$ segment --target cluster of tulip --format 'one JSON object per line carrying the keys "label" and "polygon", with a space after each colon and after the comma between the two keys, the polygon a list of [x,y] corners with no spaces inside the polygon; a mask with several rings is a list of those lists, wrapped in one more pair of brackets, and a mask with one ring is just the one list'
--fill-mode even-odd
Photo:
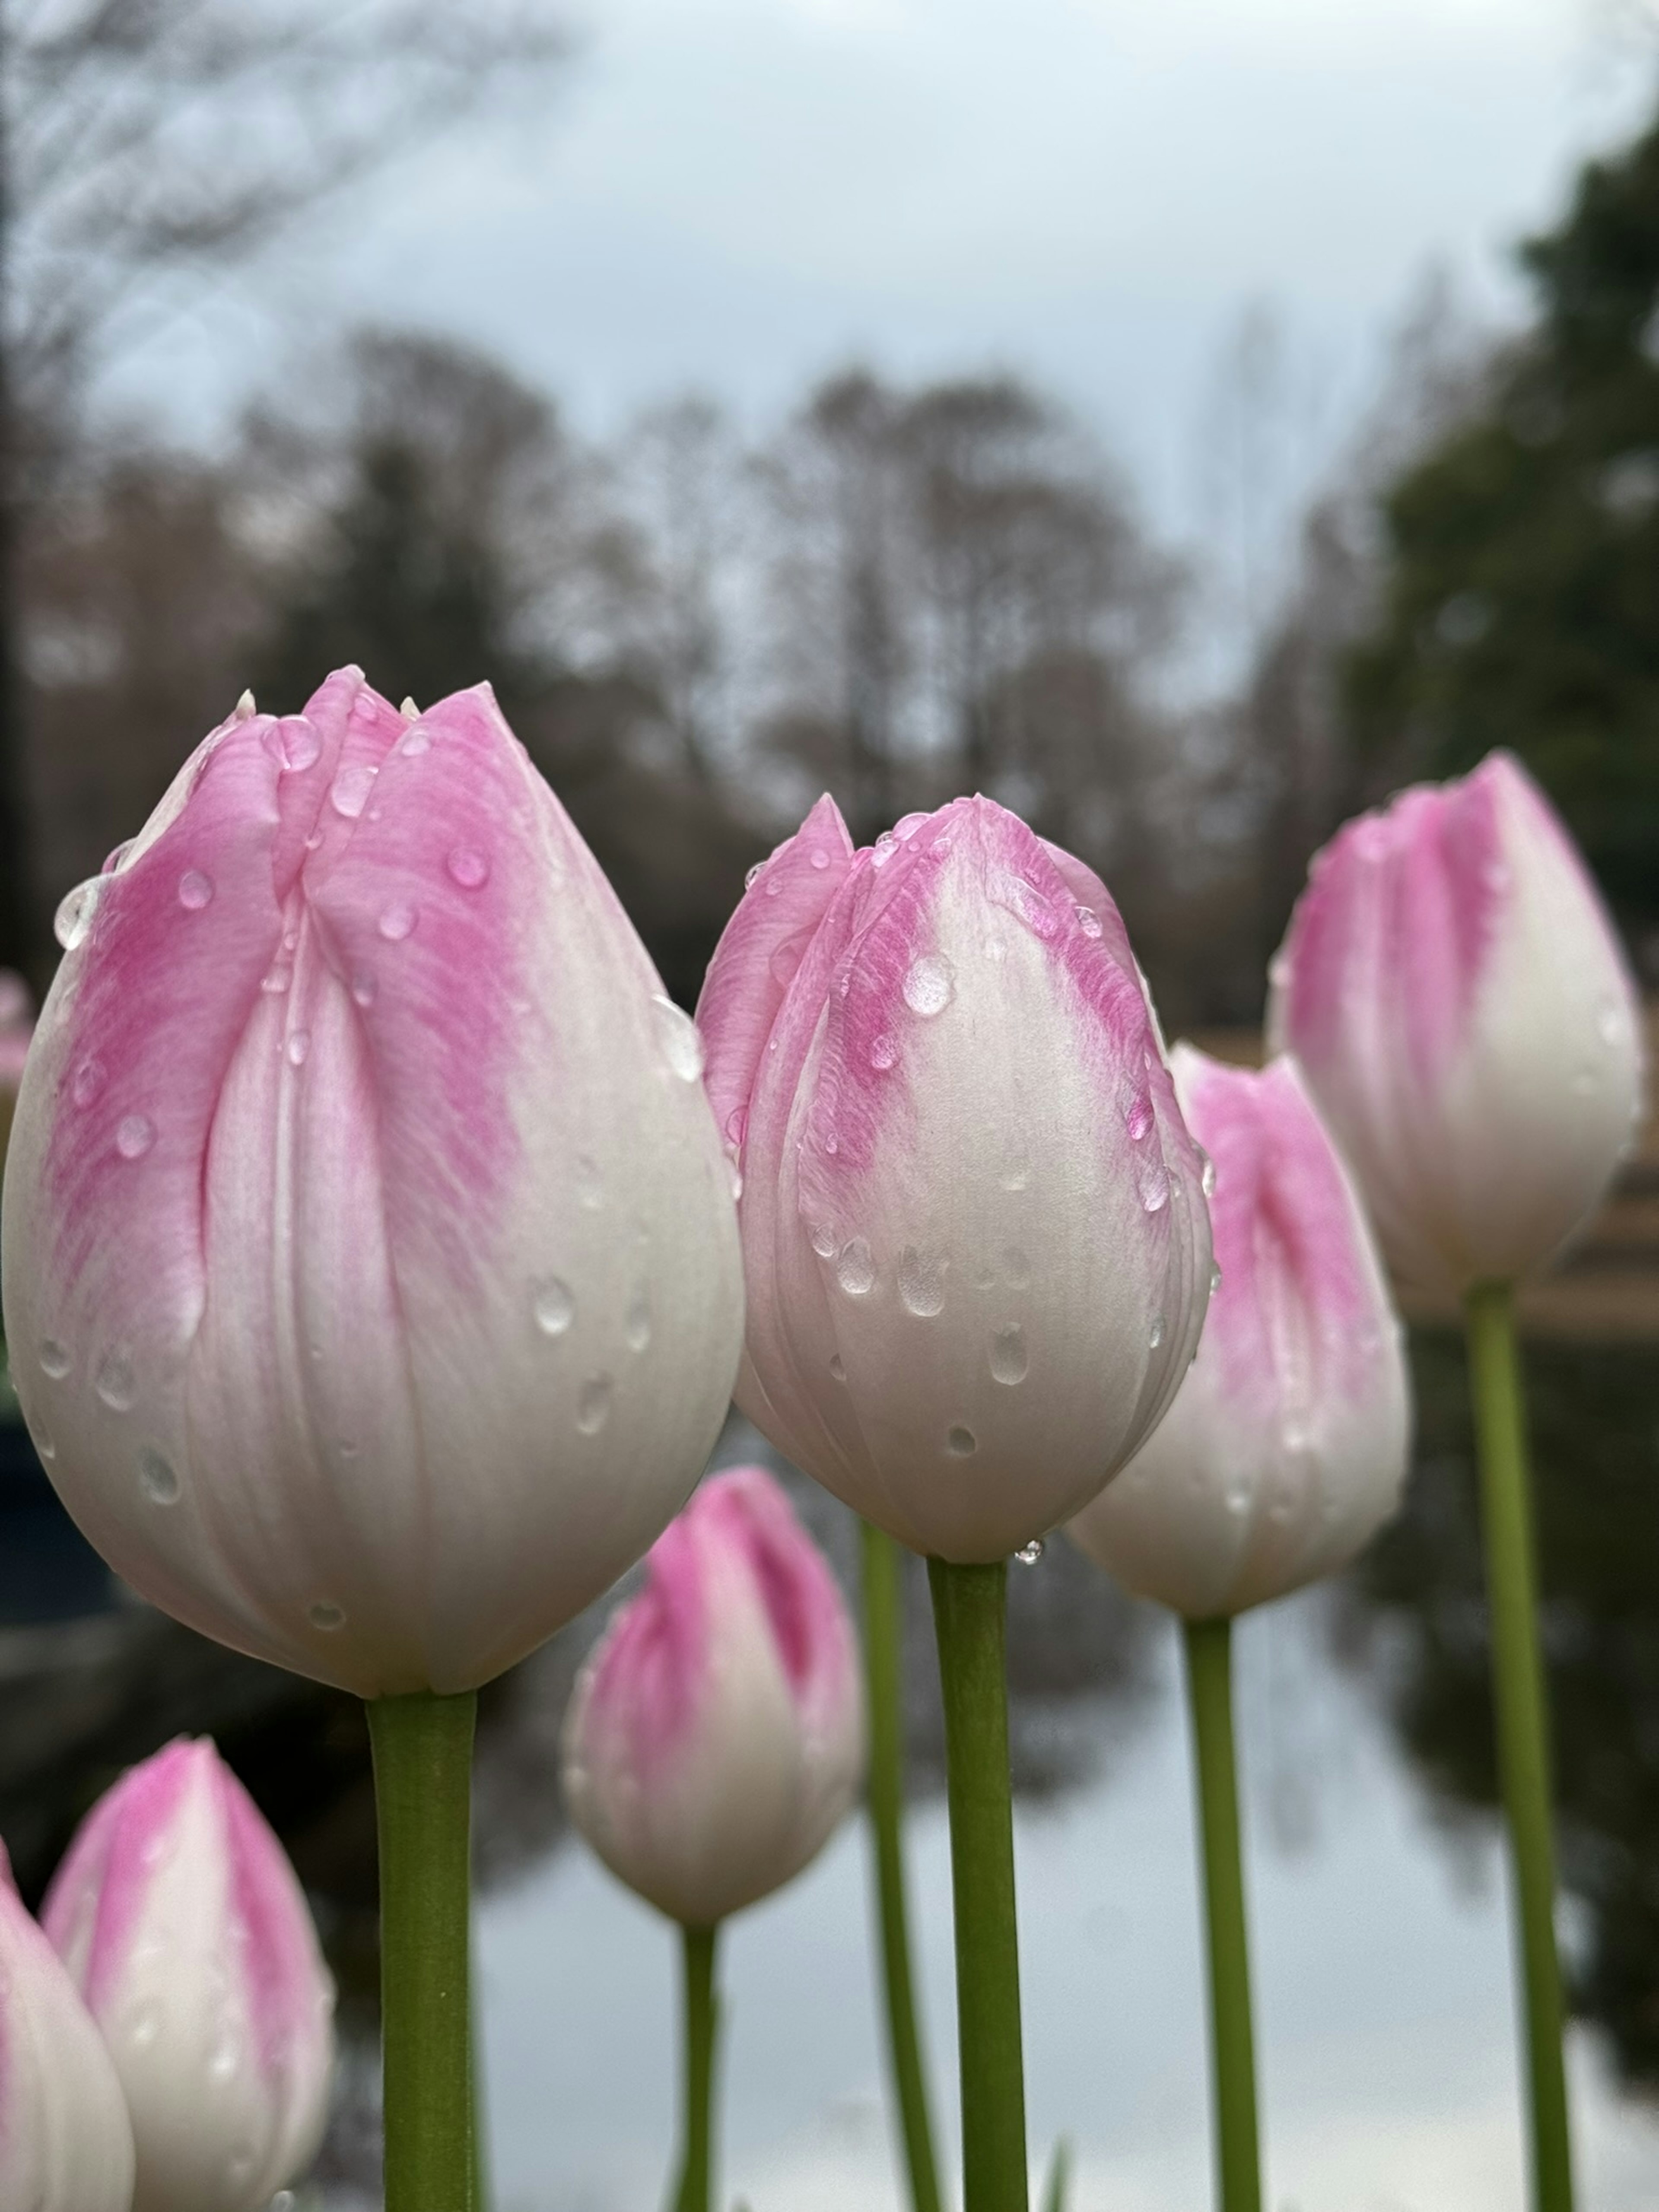
{"label": "cluster of tulip", "polygon": [[[1184,1618],[1205,1850],[1219,2156],[1227,2212],[1260,2201],[1228,1665],[1230,1620],[1348,1560],[1397,1501],[1410,1422],[1400,1333],[1375,1245],[1412,1283],[1468,1297],[1486,1435],[1498,1688],[1525,1938],[1540,2202],[1567,2205],[1541,1709],[1507,1289],[1592,1206],[1631,1132],[1641,1073],[1637,1004],[1596,896],[1540,796],[1506,760],[1350,826],[1318,861],[1271,984],[1276,1060],[1255,1074],[1179,1047],[1170,1064],[1116,908],[1096,876],[984,798],[913,816],[858,852],[827,799],[755,875],[715,953],[695,1024],[668,1001],[607,883],[483,689],[397,711],[348,669],[290,718],[239,709],[199,747],[140,836],[64,903],[62,964],[24,1070],[4,1197],[4,1313],[15,1382],[40,1454],[82,1529],[136,1589],[205,1633],[368,1700],[380,1819],[388,2212],[459,2212],[473,2202],[466,1868],[473,1694],[650,1554],[580,1681],[565,1727],[571,1815],[611,1868],[685,1929],[686,2092],[679,2212],[708,2212],[718,1923],[804,1867],[860,1794],[868,1751],[891,2052],[915,2212],[939,2203],[908,1980],[899,1819],[895,1541],[928,1558],[945,1698],[967,2212],[1024,2212],[1027,2184],[1001,1636],[1006,1562],[1064,1526],[1096,1560]],[[298,2171],[316,2140],[328,2067],[327,1983],[291,1872],[240,1789],[204,1746],[165,1751],[94,1811],[35,1927],[0,1894],[0,2198],[33,2212],[243,2212]],[[692,1490],[734,1391],[769,1439],[866,1520],[865,1662],[833,1578],[769,1475],[743,1468]]]}

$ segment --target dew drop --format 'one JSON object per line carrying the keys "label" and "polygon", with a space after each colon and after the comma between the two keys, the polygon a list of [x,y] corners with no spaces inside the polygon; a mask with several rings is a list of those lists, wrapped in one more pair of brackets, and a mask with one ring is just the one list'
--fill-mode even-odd
{"label": "dew drop", "polygon": [[1079,902],[1074,909],[1079,925],[1084,934],[1092,939],[1099,939],[1103,933],[1103,926],[1099,917],[1093,909]]}
{"label": "dew drop", "polygon": [[360,970],[353,977],[350,987],[352,1000],[361,1008],[367,1008],[374,1003],[377,995],[378,987],[375,977],[370,972]]}
{"label": "dew drop", "polygon": [[70,1088],[73,1103],[78,1108],[86,1108],[100,1094],[106,1079],[106,1070],[103,1063],[94,1056],[81,1062],[74,1073]]}
{"label": "dew drop", "polygon": [[286,994],[290,987],[292,977],[291,967],[279,965],[274,967],[262,978],[261,988],[264,993],[272,995]]}
{"label": "dew drop", "polygon": [[179,881],[178,896],[180,905],[188,911],[196,912],[202,910],[210,903],[214,895],[214,886],[210,878],[200,870],[191,869],[185,872]]}
{"label": "dew drop", "polygon": [[999,934],[993,933],[984,940],[982,950],[986,957],[996,964],[1006,960],[1010,948],[1006,939]]}
{"label": "dew drop", "polygon": [[583,1386],[578,1401],[576,1425],[580,1433],[590,1437],[599,1433],[607,1423],[611,1407],[612,1387],[609,1376],[600,1373],[589,1377]]}
{"label": "dew drop", "polygon": [[1210,1155],[1200,1147],[1200,1152],[1202,1164],[1200,1182],[1202,1193],[1207,1201],[1215,1193],[1217,1176],[1215,1164]]}
{"label": "dew drop", "polygon": [[764,890],[767,896],[775,897],[780,895],[781,888],[781,880],[774,874],[765,882]]}
{"label": "dew drop", "polygon": [[1018,1384],[1025,1376],[1029,1369],[1029,1352],[1024,1328],[1014,1322],[993,1331],[990,1340],[989,1364],[992,1375],[997,1382],[1008,1385]]}
{"label": "dew drop", "polygon": [[635,1295],[629,1305],[624,1318],[623,1329],[624,1339],[629,1349],[636,1353],[643,1352],[648,1346],[652,1333],[652,1321],[647,1295],[642,1288]]}
{"label": "dew drop", "polygon": [[954,996],[955,972],[951,963],[943,955],[926,954],[913,962],[905,976],[902,993],[908,1006],[919,1015],[929,1018],[942,1012]]}
{"label": "dew drop", "polygon": [[1126,1128],[1132,1141],[1140,1142],[1146,1137],[1153,1126],[1154,1115],[1150,1097],[1143,1092],[1132,1099],[1125,1111],[1124,1117]]}
{"label": "dew drop", "polygon": [[1626,1022],[1624,1010],[1616,1000],[1607,998],[1601,1002],[1597,1016],[1597,1029],[1602,1042],[1610,1047],[1620,1043],[1626,1033]]}
{"label": "dew drop", "polygon": [[822,871],[827,869],[830,864],[829,854],[820,848],[811,851],[810,864],[814,870]]}
{"label": "dew drop", "polygon": [[757,862],[746,872],[744,881],[744,890],[752,890],[760,878],[765,866],[765,862]]}
{"label": "dew drop", "polygon": [[[237,2072],[238,2060],[235,2047],[228,2041],[218,2043],[210,2057],[209,2071],[211,2078],[219,2081],[229,2081]],[[244,2179],[252,2167],[252,2156],[244,2148],[232,2152],[229,2163],[234,2179]]]}
{"label": "dew drop", "polygon": [[1146,1212],[1157,1213],[1168,1203],[1170,1193],[1170,1179],[1161,1163],[1154,1163],[1141,1182],[1141,1201]]}
{"label": "dew drop", "polygon": [[947,1263],[943,1257],[926,1255],[912,1245],[901,1250],[897,1270],[898,1288],[902,1304],[912,1315],[924,1318],[934,1316],[941,1310],[945,1301],[944,1281]]}
{"label": "dew drop", "polygon": [[54,935],[64,951],[73,952],[84,941],[91,929],[103,888],[102,877],[91,878],[71,890],[59,903],[54,919]]}
{"label": "dew drop", "polygon": [[38,1455],[43,1462],[51,1462],[56,1459],[56,1446],[51,1437],[37,1422],[31,1430],[31,1435]]}
{"label": "dew drop", "polygon": [[122,1158],[131,1161],[143,1158],[153,1147],[156,1139],[156,1127],[149,1117],[141,1113],[125,1116],[118,1127],[115,1141],[117,1150]]}
{"label": "dew drop", "polygon": [[176,1503],[180,1494],[179,1479],[173,1465],[158,1450],[147,1447],[140,1453],[138,1463],[139,1486],[145,1498],[153,1504],[165,1506]]}
{"label": "dew drop", "polygon": [[416,908],[406,899],[391,902],[380,915],[377,924],[378,934],[388,942],[398,943],[407,939],[416,928],[418,917]]}
{"label": "dew drop", "polygon": [[124,1413],[131,1409],[137,1399],[136,1380],[131,1363],[121,1353],[111,1352],[100,1362],[94,1376],[94,1387],[100,1398],[111,1410]]}
{"label": "dew drop", "polygon": [[977,1440],[973,1431],[965,1426],[955,1425],[949,1430],[946,1440],[947,1451],[953,1456],[961,1457],[970,1456],[977,1449]]}
{"label": "dew drop", "polygon": [[155,2008],[145,2006],[136,2011],[128,2022],[127,2039],[134,2048],[141,2051],[148,2049],[155,2043],[160,2029],[160,2018]]}
{"label": "dew drop", "polygon": [[828,1260],[834,1256],[836,1248],[836,1241],[834,1230],[823,1223],[809,1226],[808,1236],[812,1250],[818,1257]]}
{"label": "dew drop", "polygon": [[446,865],[448,872],[456,884],[465,890],[474,890],[480,889],[487,883],[490,872],[489,857],[477,848],[459,845],[448,854]]}
{"label": "dew drop", "polygon": [[1166,1323],[1164,1316],[1161,1312],[1154,1315],[1149,1332],[1149,1347],[1156,1351],[1164,1341],[1166,1331]]}
{"label": "dew drop", "polygon": [[846,1378],[846,1367],[843,1360],[839,1352],[832,1355],[829,1363],[829,1371],[832,1378],[839,1382],[844,1382]]}
{"label": "dew drop", "polygon": [[399,753],[405,757],[420,757],[430,750],[432,741],[429,733],[422,728],[417,727],[410,730],[402,741],[398,748]]}
{"label": "dew drop", "polygon": [[305,1063],[309,1053],[311,1042],[310,1034],[306,1029],[297,1029],[289,1036],[286,1045],[286,1056],[290,1065],[297,1068]]}
{"label": "dew drop", "polygon": [[653,994],[652,1003],[659,1046],[672,1072],[684,1082],[696,1082],[702,1075],[706,1055],[702,1038],[691,1018],[665,996]]}
{"label": "dew drop", "polygon": [[60,1380],[69,1373],[72,1364],[71,1356],[67,1347],[58,1340],[48,1337],[42,1340],[40,1349],[40,1363],[44,1372],[51,1380]]}
{"label": "dew drop", "polygon": [[891,830],[881,832],[875,841],[871,851],[871,866],[877,869],[882,868],[897,850],[898,841]]}
{"label": "dew drop", "polygon": [[871,1043],[868,1055],[871,1066],[878,1071],[885,1071],[894,1066],[897,1055],[896,1040],[889,1033],[882,1032]]}
{"label": "dew drop", "polygon": [[346,819],[355,820],[362,815],[378,773],[374,767],[364,763],[358,763],[342,769],[335,779],[331,790],[331,801],[335,811]]}
{"label": "dew drop", "polygon": [[556,1338],[564,1334],[572,1326],[575,1313],[575,1301],[570,1287],[560,1278],[550,1277],[533,1286],[532,1304],[533,1317],[537,1327],[545,1335]]}
{"label": "dew drop", "polygon": [[1028,1567],[1036,1565],[1044,1555],[1044,1543],[1041,1538],[1036,1538],[1018,1547],[1012,1555],[1018,1563]]}
{"label": "dew drop", "polygon": [[867,1242],[861,1238],[854,1238],[842,1246],[836,1261],[836,1277],[841,1288],[848,1296],[861,1297],[868,1293],[874,1285],[876,1273],[872,1250]]}
{"label": "dew drop", "polygon": [[287,769],[293,772],[303,772],[314,765],[321,753],[321,739],[316,731],[308,725],[302,722],[298,726],[286,728],[283,733],[284,759]]}
{"label": "dew drop", "polygon": [[120,842],[109,852],[101,866],[100,875],[106,876],[118,872],[136,841],[130,838]]}
{"label": "dew drop", "polygon": [[327,1601],[319,1601],[309,1606],[307,1617],[313,1626],[323,1632],[337,1631],[343,1626],[345,1618],[343,1609],[336,1603]]}

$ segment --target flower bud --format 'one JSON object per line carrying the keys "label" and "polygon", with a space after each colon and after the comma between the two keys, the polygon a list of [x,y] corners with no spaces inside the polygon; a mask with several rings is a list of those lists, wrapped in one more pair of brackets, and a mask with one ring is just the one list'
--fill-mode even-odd
{"label": "flower bud", "polygon": [[3,1850],[0,1847],[0,2203],[10,2212],[130,2212],[135,2166],[132,2131],[119,2081],[97,2029],[52,1948],[18,1899]]}
{"label": "flower bud", "polygon": [[576,1686],[564,1730],[564,1782],[571,1818],[611,1871],[663,1911],[690,1927],[707,1927],[781,1886],[809,1863],[854,1802],[863,1779],[864,1715],[855,1639],[834,1577],[771,1475],[752,1466],[709,1479],[649,1553],[645,1587],[620,1607]]}
{"label": "flower bud", "polygon": [[300,717],[240,714],[209,737],[113,871],[64,902],[63,959],[22,1085],[3,1215],[7,1338],[25,1414],[54,1483],[90,1540],[146,1597],[222,1643],[362,1694],[469,1689],[498,1674],[562,1626],[642,1553],[690,1491],[724,1417],[742,1328],[740,1267],[727,1170],[702,1086],[696,1031],[671,1003],[603,874],[482,686],[405,720],[349,669],[329,678]]}
{"label": "flower bud", "polygon": [[1511,757],[1497,752],[1465,780],[1406,790],[1385,810],[1351,822],[1317,857],[1273,972],[1268,1025],[1274,1048],[1293,1051],[1357,1178],[1389,1261],[1402,1281],[1425,1293],[1459,1296],[1481,1280],[1510,1280],[1546,1261],[1596,1205],[1630,1140],[1640,1105],[1643,1058],[1639,1006],[1612,927],[1579,855],[1541,792]]}
{"label": "flower bud", "polygon": [[1178,1044],[1172,1067],[1186,1121],[1214,1163],[1210,1213],[1220,1274],[1195,1359],[1164,1421],[1119,1478],[1071,1525],[1076,1541],[1129,1589],[1195,1620],[1232,1614],[1279,1596],[1344,1565],[1397,1508],[1407,1464],[1410,1405],[1400,1329],[1358,1200],[1291,1060],[1278,1060],[1260,1073],[1224,1065]]}
{"label": "flower bud", "polygon": [[311,2162],[325,2126],[333,2051],[333,1990],[303,1895],[276,1838],[209,1740],[176,1741],[123,1777],[87,1816],[52,1882],[43,1909],[43,1925],[99,2024],[126,2096],[138,2157],[133,2212],[255,2212]]}
{"label": "flower bud", "polygon": [[1080,1510],[1157,1425],[1198,1340],[1212,1263],[1199,1158],[1178,1114],[1146,996],[1117,912],[1100,881],[994,802],[977,797],[913,817],[856,854],[827,798],[753,880],[715,952],[698,1012],[709,1047],[709,1096],[743,1172],[739,1213],[750,1310],[738,1403],[781,1450],[858,1510],[911,1547],[961,1563],[1002,1558]]}

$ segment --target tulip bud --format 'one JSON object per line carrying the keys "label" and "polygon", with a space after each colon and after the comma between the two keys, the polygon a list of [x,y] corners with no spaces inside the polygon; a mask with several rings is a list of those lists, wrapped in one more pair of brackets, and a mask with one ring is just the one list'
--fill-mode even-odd
{"label": "tulip bud", "polygon": [[1630,1141],[1640,1104],[1643,1055],[1638,1003],[1609,921],[1577,852],[1541,793],[1513,758],[1497,752],[1463,781],[1406,790],[1384,811],[1351,822],[1317,857],[1272,974],[1268,1024],[1274,1048],[1294,1051],[1358,1182],[1388,1259],[1402,1280],[1425,1293],[1459,1296],[1480,1281],[1510,1280],[1546,1261],[1596,1204]]}
{"label": "tulip bud", "polygon": [[690,1489],[724,1416],[741,1332],[741,1275],[727,1171],[702,1087],[696,1029],[672,1005],[593,859],[481,686],[406,720],[349,670],[331,677],[299,717],[240,713],[199,747],[139,838],[59,916],[66,950],[22,1087],[3,1216],[6,1330],[24,1412],[54,1482],[91,1541],[146,1597],[225,1644],[364,1695],[476,1687],[546,1638],[641,1555]]}
{"label": "tulip bud", "polygon": [[564,1782],[571,1818],[611,1871],[662,1911],[688,1927],[705,1928],[786,1883],[814,1857],[858,1796],[864,1765],[864,1715],[855,1639],[833,1575],[771,1475],[751,1466],[708,1480],[649,1553],[645,1588],[620,1607],[579,1680],[564,1726]]}
{"label": "tulip bud", "polygon": [[53,1948],[18,1899],[3,1848],[0,1846],[0,2202],[9,2212],[130,2212],[135,2166],[132,2131],[120,2082],[97,2029]]}
{"label": "tulip bud", "polygon": [[254,2212],[311,2163],[325,2125],[333,2054],[333,1990],[305,1900],[280,1844],[209,1740],[178,1741],[125,1775],[84,1820],[49,1888],[43,1925],[97,2021],[125,2090],[137,2146],[137,2177],[132,2212]]}
{"label": "tulip bud", "polygon": [[1407,1464],[1410,1402],[1399,1326],[1358,1198],[1291,1060],[1278,1060],[1260,1073],[1223,1065],[1178,1044],[1172,1067],[1186,1122],[1214,1162],[1210,1214],[1220,1274],[1196,1358],[1166,1418],[1122,1474],[1071,1526],[1080,1547],[1131,1589],[1196,1620],[1229,1615],[1279,1596],[1344,1565],[1397,1508]]}
{"label": "tulip bud", "polygon": [[742,1168],[741,1224],[750,1313],[738,1403],[780,1449],[855,1509],[912,1548],[963,1563],[1002,1558],[1081,1510],[1158,1421],[1198,1341],[1212,1264],[1198,1155],[1180,1118],[1144,989],[1117,912],[1100,881],[994,802],[977,797],[908,820],[858,854],[827,798],[751,882],[714,955],[698,1013],[709,1048],[709,1097]]}

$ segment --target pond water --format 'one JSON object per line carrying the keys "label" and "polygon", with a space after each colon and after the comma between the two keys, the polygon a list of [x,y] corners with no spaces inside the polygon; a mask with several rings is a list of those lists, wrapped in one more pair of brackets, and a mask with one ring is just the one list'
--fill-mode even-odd
{"label": "pond water", "polygon": [[[1407,1510],[1350,1577],[1246,1619],[1238,1634],[1240,1716],[1271,2212],[1507,2212],[1524,2203],[1504,1874],[1497,1833],[1480,1567],[1461,1351],[1454,1339],[1424,1334],[1414,1344],[1421,1434]],[[1064,2131],[1076,2148],[1071,2212],[1199,2212],[1210,2200],[1197,1877],[1175,1632],[1056,1541],[1035,1567],[1012,1569],[1010,1644],[1025,2021],[1034,2163]],[[1580,2014],[1572,2049],[1583,2212],[1652,2212],[1659,2196],[1659,1376],[1650,1349],[1539,1346],[1531,1360],[1547,1646],[1557,1724],[1565,1945]],[[353,1702],[227,1655],[118,1594],[100,1613],[101,1581],[26,1498],[1,1603],[0,1819],[27,1894],[38,1892],[79,1812],[119,1768],[181,1729],[212,1730],[281,1831],[314,1896],[341,1984],[349,2048],[334,2130],[306,2202],[343,2211],[374,2201],[374,1844],[363,1727]],[[676,1954],[672,1933],[565,1835],[556,1784],[557,1723],[570,1679],[607,1608],[599,1607],[483,1700],[479,1737],[477,1965],[496,2212],[656,2212],[672,2137]],[[896,2212],[872,1981],[863,1831],[854,1821],[797,1885],[733,1923],[724,1942],[726,2194],[758,2212]],[[915,1807],[909,1837],[923,2000],[941,2142],[954,2134],[951,1917],[931,1643],[920,1569],[910,1577],[908,1661]],[[851,1566],[853,1528],[835,1503],[804,1484],[796,1495],[842,1569]],[[49,1565],[61,1603],[30,1605],[29,1547]],[[718,1460],[762,1455],[757,1438],[734,1423]]]}

